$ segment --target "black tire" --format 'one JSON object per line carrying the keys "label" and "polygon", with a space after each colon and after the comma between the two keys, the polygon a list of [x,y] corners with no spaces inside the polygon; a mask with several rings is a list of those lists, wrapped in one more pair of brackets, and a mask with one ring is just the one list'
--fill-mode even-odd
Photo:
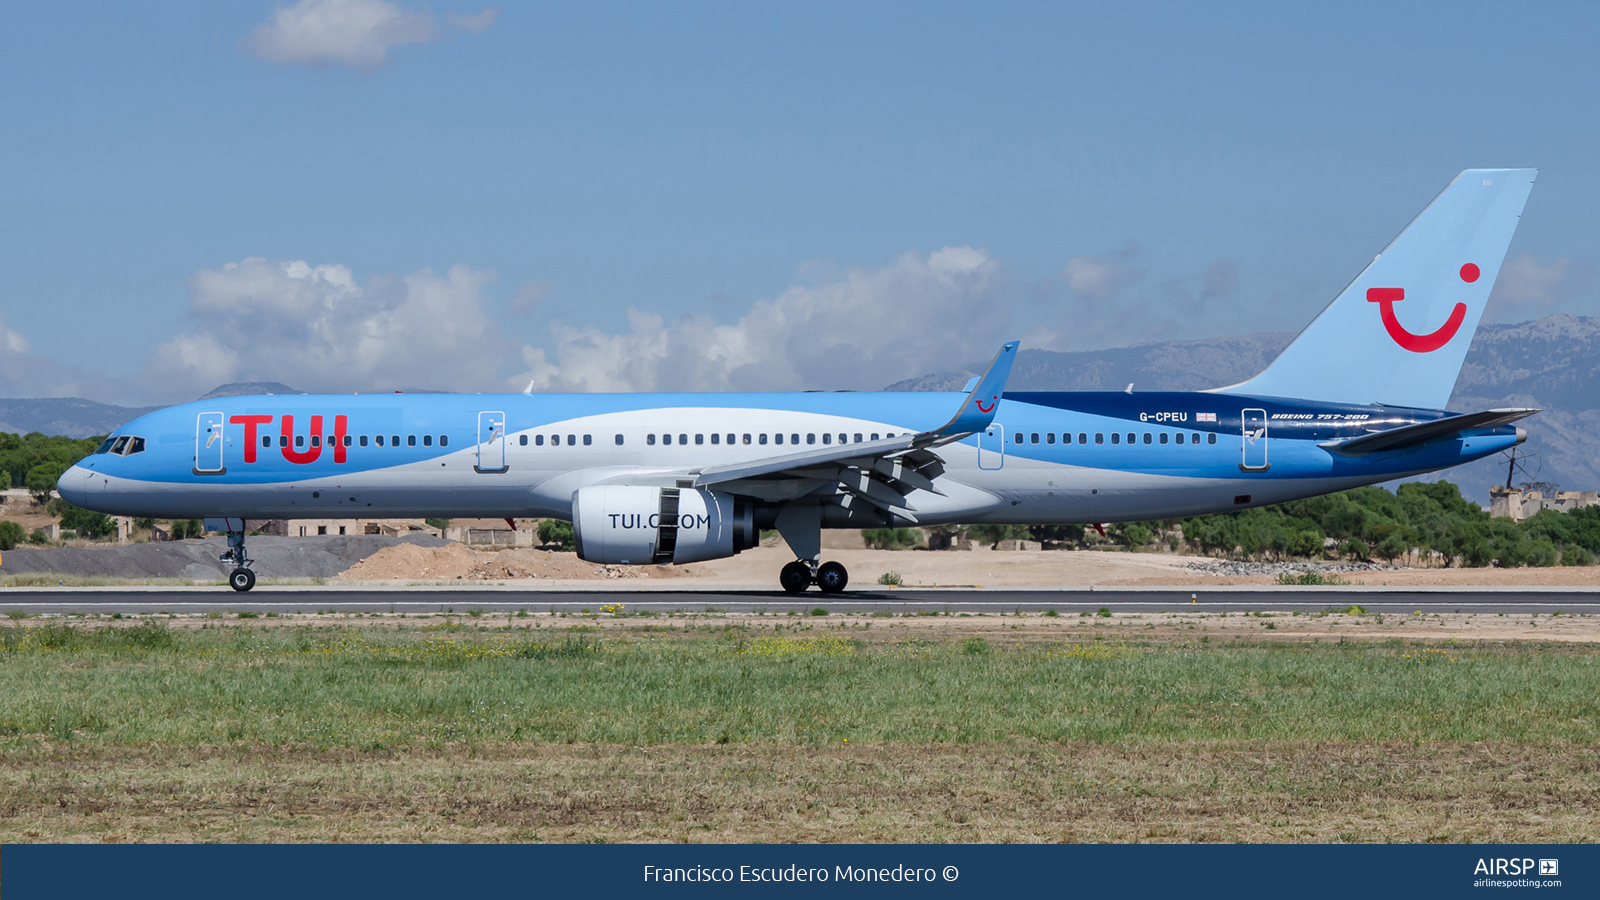
{"label": "black tire", "polygon": [[780,572],[780,584],[787,593],[800,593],[805,591],[812,582],[811,572],[808,566],[796,560],[784,566]]}
{"label": "black tire", "polygon": [[816,578],[816,582],[823,593],[831,594],[842,592],[848,584],[848,574],[846,568],[838,562],[828,562],[819,567]]}
{"label": "black tire", "polygon": [[229,575],[229,585],[237,592],[249,592],[256,584],[256,574],[249,568],[237,568]]}

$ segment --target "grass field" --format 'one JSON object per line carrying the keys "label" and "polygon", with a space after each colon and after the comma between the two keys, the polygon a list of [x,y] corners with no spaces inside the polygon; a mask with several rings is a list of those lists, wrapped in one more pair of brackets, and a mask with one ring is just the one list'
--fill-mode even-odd
{"label": "grass field", "polygon": [[110,623],[18,622],[0,632],[0,841],[51,840],[1300,840],[1592,841],[1600,835],[1600,658],[1584,644],[1381,640],[1282,641],[1249,634],[1142,633],[1134,622],[959,621],[946,628],[896,629],[894,621],[692,617],[601,629],[586,620],[539,616],[493,624],[389,617],[350,623],[150,620]]}

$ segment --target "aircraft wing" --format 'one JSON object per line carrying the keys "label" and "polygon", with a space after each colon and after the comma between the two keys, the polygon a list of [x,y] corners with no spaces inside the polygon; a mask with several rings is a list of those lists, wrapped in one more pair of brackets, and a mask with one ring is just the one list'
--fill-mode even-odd
{"label": "aircraft wing", "polygon": [[1018,341],[1005,344],[949,421],[935,430],[864,442],[838,445],[757,460],[691,470],[695,487],[714,487],[771,501],[788,500],[819,492],[831,492],[846,509],[862,504],[881,513],[887,525],[898,519],[916,523],[907,495],[918,489],[941,494],[934,482],[944,471],[943,461],[932,449],[985,429],[992,422],[1017,352]]}
{"label": "aircraft wing", "polygon": [[1319,447],[1344,456],[1359,457],[1382,451],[1398,450],[1487,430],[1516,421],[1542,411],[1535,408],[1508,408],[1451,416],[1438,420],[1393,428],[1358,437],[1321,442]]}

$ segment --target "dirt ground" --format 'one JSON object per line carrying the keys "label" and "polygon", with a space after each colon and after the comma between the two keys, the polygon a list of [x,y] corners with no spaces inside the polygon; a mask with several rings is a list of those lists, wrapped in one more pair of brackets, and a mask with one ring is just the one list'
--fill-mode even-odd
{"label": "dirt ground", "polygon": [[[841,561],[849,570],[854,587],[873,585],[884,573],[898,573],[903,587],[1106,585],[1142,586],[1271,585],[1276,579],[1270,575],[1218,576],[1187,568],[1190,563],[1209,561],[1207,557],[1104,551],[896,551],[836,548],[824,550],[824,559]],[[392,547],[380,551],[341,575],[342,583],[481,581],[589,581],[625,578],[680,578],[686,587],[713,589],[776,585],[777,571],[793,557],[783,545],[762,546],[726,559],[684,566],[600,566],[579,561],[574,554],[537,550],[476,550],[457,545],[449,548]],[[1351,584],[1407,586],[1515,586],[1528,585],[1600,587],[1600,566],[1503,569],[1424,569],[1342,573],[1338,577]]]}
{"label": "dirt ground", "polygon": [[1119,747],[1102,745],[871,745],[806,749],[755,745],[689,746],[500,745],[391,752],[318,752],[302,748],[223,747],[173,752],[52,747],[9,755],[0,774],[0,842],[548,841],[665,842],[1313,842],[1588,843],[1600,838],[1600,797],[1593,779],[1593,748],[1473,745],[1280,745],[1264,744]]}

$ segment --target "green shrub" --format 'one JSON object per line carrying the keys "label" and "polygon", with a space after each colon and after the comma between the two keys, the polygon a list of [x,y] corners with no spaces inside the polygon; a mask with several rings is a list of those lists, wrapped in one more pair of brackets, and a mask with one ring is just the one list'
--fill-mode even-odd
{"label": "green shrub", "polygon": [[992,650],[989,644],[983,637],[971,637],[962,642],[962,652],[967,655],[982,655],[987,654]]}
{"label": "green shrub", "polygon": [[813,616],[826,616],[830,614],[828,610],[821,607],[810,609],[807,614]]}
{"label": "green shrub", "polygon": [[11,550],[24,541],[26,537],[24,530],[21,525],[12,521],[0,521],[0,550]]}
{"label": "green shrub", "polygon": [[898,551],[918,546],[924,543],[923,535],[919,530],[908,528],[879,528],[875,529],[862,529],[861,534],[867,546],[872,549],[893,550]]}
{"label": "green shrub", "polygon": [[564,551],[573,551],[575,547],[575,538],[572,524],[566,521],[551,519],[540,521],[538,529],[538,536],[542,545],[549,546],[553,545]]}
{"label": "green shrub", "polygon": [[1564,566],[1588,566],[1593,564],[1593,555],[1581,545],[1575,544],[1564,545],[1561,552],[1560,564]]}
{"label": "green shrub", "polygon": [[895,571],[886,572],[879,576],[877,583],[881,585],[892,586],[897,586],[901,584],[902,580],[900,574]]}

